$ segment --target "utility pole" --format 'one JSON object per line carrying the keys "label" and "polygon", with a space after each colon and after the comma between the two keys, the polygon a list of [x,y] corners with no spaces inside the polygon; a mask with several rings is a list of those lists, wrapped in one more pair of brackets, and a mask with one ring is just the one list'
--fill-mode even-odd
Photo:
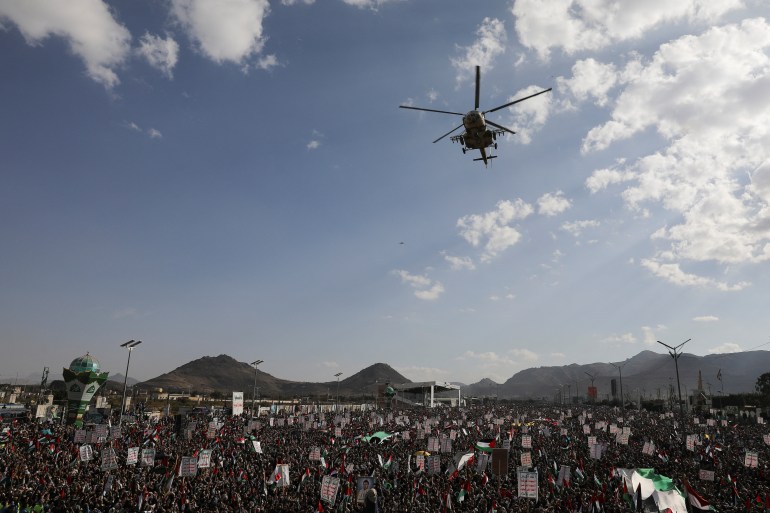
{"label": "utility pole", "polygon": [[682,419],[684,419],[683,406],[681,392],[680,379],[678,369],[678,360],[682,353],[679,353],[678,350],[688,342],[692,339],[688,339],[677,346],[673,347],[666,344],[660,341],[656,341],[660,344],[668,348],[670,356],[674,359],[676,372],[678,392],[679,402],[680,415]]}
{"label": "utility pole", "polygon": [[611,365],[618,369],[619,373],[620,383],[620,392],[622,409],[624,412],[625,408],[625,401],[623,395],[622,372],[622,368],[628,363],[627,361],[620,365],[613,363],[611,363]]}
{"label": "utility pole", "polygon": [[259,364],[264,363],[264,360],[257,360],[251,363],[255,368],[254,383],[252,398],[252,417],[258,417],[258,411],[255,416],[255,403],[257,387],[257,369]]}

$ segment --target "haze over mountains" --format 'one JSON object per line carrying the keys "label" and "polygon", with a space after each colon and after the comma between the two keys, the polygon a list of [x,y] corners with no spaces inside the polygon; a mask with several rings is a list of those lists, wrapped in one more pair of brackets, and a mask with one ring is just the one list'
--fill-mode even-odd
{"label": "haze over mountains", "polygon": [[[193,391],[201,393],[243,391],[246,398],[250,398],[256,383],[260,397],[335,397],[339,386],[339,395],[345,397],[370,396],[376,392],[378,385],[387,382],[394,384],[428,380],[417,375],[407,378],[385,363],[376,363],[338,382],[305,382],[285,380],[259,370],[244,362],[239,362],[226,354],[213,357],[205,356],[140,384],[147,387]],[[462,385],[464,396],[493,396],[516,399],[539,398],[553,399],[557,394],[585,397],[593,376],[599,399],[606,399],[611,392],[611,379],[617,379],[618,394],[620,390],[619,370],[610,363],[594,363],[582,365],[575,364],[524,369],[501,384],[486,378],[470,385]],[[745,352],[700,356],[683,353],[678,360],[680,382],[683,395],[696,388],[700,371],[705,392],[717,395],[722,391],[726,394],[752,392],[758,376],[770,370],[770,351],[749,351]],[[677,385],[674,361],[668,354],[643,351],[624,362],[614,362],[621,366],[623,393],[628,397],[667,398],[671,389],[676,394]],[[716,377],[721,369],[722,382]]]}

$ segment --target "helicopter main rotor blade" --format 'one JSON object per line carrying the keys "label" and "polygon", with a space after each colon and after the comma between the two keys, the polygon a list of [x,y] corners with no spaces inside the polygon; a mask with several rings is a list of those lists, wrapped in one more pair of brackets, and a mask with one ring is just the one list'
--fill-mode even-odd
{"label": "helicopter main rotor blade", "polygon": [[476,66],[475,69],[476,73],[475,90],[475,99],[474,110],[479,110],[480,92],[480,66]]}
{"label": "helicopter main rotor blade", "polygon": [[439,110],[423,108],[403,105],[400,105],[399,108],[409,109],[414,110],[441,113],[464,116],[464,114],[462,113],[454,112]]}
{"label": "helicopter main rotor blade", "polygon": [[486,120],[486,123],[497,128],[505,131],[515,135],[517,133],[501,125],[495,123],[489,120]]}
{"label": "helicopter main rotor blade", "polygon": [[538,92],[523,98],[518,99],[513,101],[497,107],[483,112],[484,114],[494,112],[501,109],[505,108],[534,97],[552,90],[552,88],[548,88],[548,89]]}
{"label": "helicopter main rotor blade", "polygon": [[463,124],[460,124],[460,125],[453,129],[448,132],[437,139],[432,142],[435,143],[449,135],[457,130],[463,126]]}

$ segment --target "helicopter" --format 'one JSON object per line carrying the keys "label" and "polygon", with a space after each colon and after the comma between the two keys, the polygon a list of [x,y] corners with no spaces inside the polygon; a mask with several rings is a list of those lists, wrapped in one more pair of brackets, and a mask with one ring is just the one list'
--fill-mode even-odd
{"label": "helicopter", "polygon": [[[456,115],[462,116],[462,123],[432,142],[435,143],[450,135],[457,130],[464,127],[465,131],[462,135],[451,136],[450,141],[461,143],[463,155],[468,150],[479,150],[482,157],[473,159],[475,161],[483,161],[486,167],[490,159],[496,158],[496,156],[487,154],[486,149],[490,147],[497,149],[496,137],[506,133],[515,134],[516,132],[503,126],[486,119],[485,115],[502,109],[550,91],[552,87],[485,111],[479,111],[480,87],[480,66],[475,66],[475,99],[474,110],[464,113],[424,108],[405,105],[400,105],[399,108]],[[495,127],[490,129],[488,126]]]}

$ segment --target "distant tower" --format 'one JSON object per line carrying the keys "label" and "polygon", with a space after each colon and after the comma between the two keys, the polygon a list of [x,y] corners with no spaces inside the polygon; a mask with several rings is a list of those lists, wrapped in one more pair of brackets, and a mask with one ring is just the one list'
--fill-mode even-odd
{"label": "distant tower", "polygon": [[72,361],[69,367],[63,369],[64,380],[66,385],[68,402],[67,424],[73,424],[77,426],[82,426],[82,418],[89,403],[98,389],[107,379],[108,373],[99,373],[100,367],[98,360],[87,354]]}

